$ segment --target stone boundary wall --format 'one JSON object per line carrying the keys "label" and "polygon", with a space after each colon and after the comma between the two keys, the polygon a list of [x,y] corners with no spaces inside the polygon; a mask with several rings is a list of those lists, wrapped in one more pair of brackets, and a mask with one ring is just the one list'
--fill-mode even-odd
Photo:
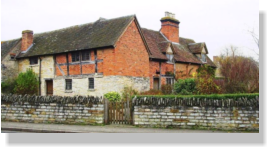
{"label": "stone boundary wall", "polygon": [[134,105],[134,113],[133,111],[134,125],[145,127],[162,127],[171,128],[173,127],[190,129],[211,129],[234,130],[259,130],[259,101],[258,97],[252,99],[240,98],[236,100],[232,99],[224,99],[220,100],[206,99],[176,99],[148,98],[144,98],[134,99],[133,103]]}
{"label": "stone boundary wall", "polygon": [[36,96],[6,95],[1,95],[1,120],[4,121],[22,122],[39,123],[51,123],[74,124],[86,124],[90,125],[97,124],[104,124],[104,104],[102,98],[88,97],[79,96],[73,97],[48,96]]}

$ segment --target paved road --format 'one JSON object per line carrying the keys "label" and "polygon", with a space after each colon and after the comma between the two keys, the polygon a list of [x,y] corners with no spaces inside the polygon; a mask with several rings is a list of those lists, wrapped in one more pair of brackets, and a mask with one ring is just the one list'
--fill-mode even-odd
{"label": "paved road", "polygon": [[[151,128],[141,128],[130,125],[108,125],[102,126],[80,125],[76,125],[54,124],[39,124],[31,123],[5,122],[1,122],[1,132],[3,133],[7,132],[8,133],[26,133],[30,132],[47,133],[244,133],[249,133],[249,131],[230,131],[210,130],[201,130],[181,129],[173,129]],[[258,131],[250,131],[250,132],[254,133],[258,133]]]}
{"label": "paved road", "polygon": [[29,132],[17,131],[3,130],[1,128],[1,133],[32,133],[34,132]]}
{"label": "paved road", "polygon": [[17,131],[22,132],[46,132],[59,133],[57,132],[64,133],[116,133],[228,133],[225,131],[201,130],[177,129],[171,129],[149,128],[139,128],[134,126],[126,125],[111,125],[101,126],[79,125],[75,125],[53,124],[42,124],[28,123],[6,122],[2,122],[1,125],[1,130]]}

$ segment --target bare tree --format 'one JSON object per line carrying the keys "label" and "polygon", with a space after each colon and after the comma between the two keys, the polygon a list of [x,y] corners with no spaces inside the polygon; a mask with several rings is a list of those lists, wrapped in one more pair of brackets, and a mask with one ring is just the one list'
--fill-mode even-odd
{"label": "bare tree", "polygon": [[256,34],[253,28],[252,30],[250,30],[248,31],[252,37],[254,41],[258,47],[259,49],[259,35]]}
{"label": "bare tree", "polygon": [[251,36],[254,42],[257,46],[258,47],[258,51],[256,52],[253,48],[252,51],[255,52],[259,57],[259,35],[257,34],[256,33],[254,29],[254,27],[252,30],[248,30],[248,32]]}
{"label": "bare tree", "polygon": [[249,93],[254,92],[258,92],[259,90],[259,68],[257,62],[253,59],[249,57],[245,57],[241,55],[237,55],[237,52],[238,48],[234,46],[230,46],[230,47],[225,49],[225,54],[221,54],[219,61],[220,67],[220,71],[222,75],[225,79],[224,82],[224,86],[223,86],[226,93],[238,93],[247,92]]}

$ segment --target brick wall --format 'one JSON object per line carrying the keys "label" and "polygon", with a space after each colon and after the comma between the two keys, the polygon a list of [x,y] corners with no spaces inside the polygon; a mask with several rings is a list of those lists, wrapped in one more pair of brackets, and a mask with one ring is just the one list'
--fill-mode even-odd
{"label": "brick wall", "polygon": [[149,56],[146,48],[142,39],[139,31],[135,22],[136,21],[132,21],[132,22],[127,28],[119,40],[116,44],[116,48],[114,50],[115,57],[114,60],[115,65],[114,66],[114,74],[117,75],[129,76],[140,77],[148,77],[149,75]]}
{"label": "brick wall", "polygon": [[[195,73],[195,74],[197,73],[196,70],[201,66],[197,65],[193,65],[182,63],[176,63],[175,67],[176,73],[176,78],[179,79],[185,79],[189,77]],[[191,73],[190,71],[191,69]]]}
{"label": "brick wall", "polygon": [[173,42],[179,43],[179,25],[176,23],[174,23],[170,21],[164,21],[163,23],[162,21],[162,26],[161,31],[167,38],[169,40]]}
{"label": "brick wall", "polygon": [[[89,98],[91,104],[87,104],[87,102],[83,102],[79,103],[79,102],[74,100],[75,98],[63,98],[56,101],[52,101],[55,99],[48,97],[36,97],[39,101],[38,103],[37,100],[33,101],[34,98],[30,97],[27,99],[24,97],[13,96],[15,97],[10,96],[6,98],[8,96],[2,96],[1,103],[1,120],[4,121],[22,122],[39,123],[53,123],[76,124],[103,124],[104,120],[104,105],[102,100],[98,101],[94,104],[94,98]],[[75,103],[69,102],[59,102],[63,99],[72,101],[73,99]],[[43,102],[40,100],[46,100],[49,98],[48,102]],[[33,100],[28,102],[27,100]]]}

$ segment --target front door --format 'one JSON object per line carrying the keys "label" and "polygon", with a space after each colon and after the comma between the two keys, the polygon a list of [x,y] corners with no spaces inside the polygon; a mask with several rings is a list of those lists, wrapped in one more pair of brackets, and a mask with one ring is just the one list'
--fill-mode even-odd
{"label": "front door", "polygon": [[153,84],[153,89],[155,90],[159,90],[159,78],[154,78],[153,81],[154,79]]}
{"label": "front door", "polygon": [[52,96],[53,94],[53,80],[47,80],[46,83],[46,89],[47,87],[46,91],[46,95],[48,95]]}

